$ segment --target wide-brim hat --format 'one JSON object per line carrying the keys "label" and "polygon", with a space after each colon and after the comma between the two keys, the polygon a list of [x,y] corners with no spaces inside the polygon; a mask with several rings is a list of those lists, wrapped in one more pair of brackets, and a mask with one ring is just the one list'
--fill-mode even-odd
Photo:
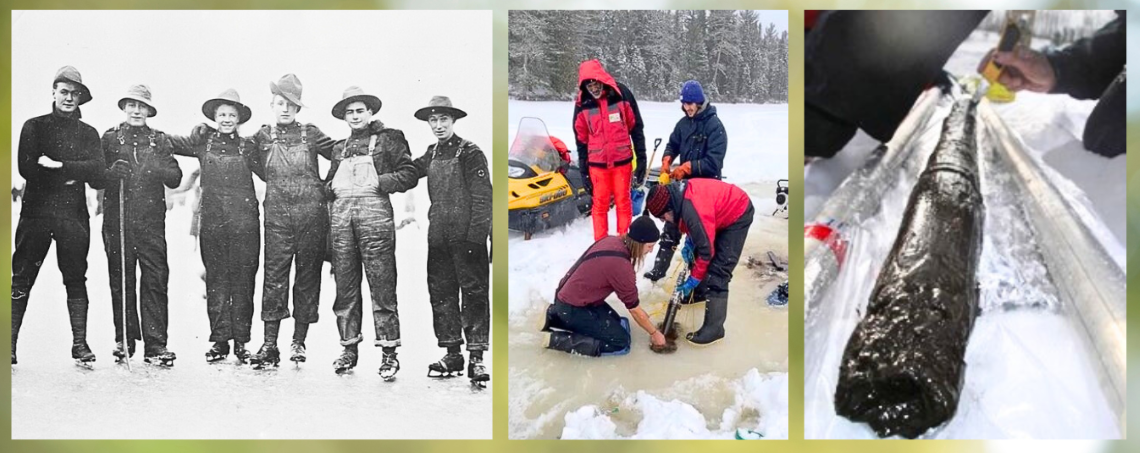
{"label": "wide-brim hat", "polygon": [[277,83],[269,82],[271,93],[276,95],[280,95],[300,107],[306,107],[301,101],[302,85],[298,78],[293,74],[287,74],[279,79]]}
{"label": "wide-brim hat", "polygon": [[53,81],[53,87],[56,82],[66,82],[74,84],[80,87],[82,92],[76,105],[82,105],[92,100],[92,96],[88,87],[82,83],[81,75],[77,69],[71,66],[64,66],[58,70]]}
{"label": "wide-brim hat", "polygon": [[202,111],[205,116],[211,120],[215,120],[217,108],[222,105],[231,105],[235,106],[239,114],[238,124],[243,124],[249,120],[252,116],[251,109],[240,102],[240,95],[232,88],[226,90],[216,97],[205,102],[202,107]]}
{"label": "wide-brim hat", "polygon": [[126,93],[118,102],[118,106],[122,111],[124,108],[124,103],[128,100],[134,100],[146,104],[149,108],[148,117],[153,117],[157,115],[157,110],[154,106],[151,93],[149,87],[146,85],[140,84],[131,86]]}
{"label": "wide-brim hat", "polygon": [[345,110],[348,105],[354,102],[362,102],[375,114],[380,110],[382,103],[378,97],[371,95],[365,94],[361,88],[356,86],[351,86],[342,93],[342,100],[336,103],[332,109],[332,115],[338,119],[344,120],[345,114]]}
{"label": "wide-brim hat", "polygon": [[414,116],[423,121],[427,121],[431,114],[445,113],[451,116],[455,121],[468,115],[465,112],[457,108],[453,107],[449,98],[445,96],[434,96],[429,102],[428,106],[420,109],[415,112]]}

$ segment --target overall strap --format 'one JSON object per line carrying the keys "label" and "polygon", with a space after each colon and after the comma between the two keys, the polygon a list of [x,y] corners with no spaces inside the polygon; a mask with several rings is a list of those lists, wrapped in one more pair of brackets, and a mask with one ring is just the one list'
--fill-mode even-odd
{"label": "overall strap", "polygon": [[610,256],[617,257],[628,258],[629,256],[627,252],[623,251],[607,250],[603,250],[590,253],[583,255],[569,270],[561,280],[555,292],[555,297],[562,290],[565,284],[573,273],[578,269],[580,265],[587,261],[597,258]]}

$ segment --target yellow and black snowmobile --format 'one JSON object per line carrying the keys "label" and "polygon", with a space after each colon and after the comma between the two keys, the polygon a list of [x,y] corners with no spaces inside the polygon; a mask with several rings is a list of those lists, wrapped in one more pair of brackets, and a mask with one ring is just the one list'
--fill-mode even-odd
{"label": "yellow and black snowmobile", "polygon": [[522,232],[528,241],[533,233],[560,226],[589,214],[591,207],[591,198],[584,188],[578,167],[573,163],[566,163],[560,156],[542,120],[530,116],[521,119],[509,152],[508,223],[509,229]]}

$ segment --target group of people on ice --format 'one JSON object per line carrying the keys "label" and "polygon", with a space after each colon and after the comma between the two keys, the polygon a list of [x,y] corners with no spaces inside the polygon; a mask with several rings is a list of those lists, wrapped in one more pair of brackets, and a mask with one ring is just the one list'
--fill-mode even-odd
{"label": "group of people on ice", "polygon": [[[574,114],[574,129],[582,181],[592,197],[592,217],[595,243],[587,249],[559,283],[553,303],[548,307],[543,331],[550,332],[546,348],[589,356],[619,354],[629,349],[631,340],[628,323],[604,300],[615,292],[637,324],[649,334],[652,346],[664,346],[666,339],[641,307],[635,280],[644,258],[658,244],[658,253],[652,269],[643,276],[656,282],[666,275],[677,246],[682,244],[682,256],[690,271],[689,278],[677,288],[688,302],[705,301],[705,317],[700,329],[685,336],[694,345],[709,345],[724,338],[729,282],[739,259],[754,212],[750,198],[740,187],[721,181],[723,163],[727,148],[727,134],[698,81],[686,81],[679,92],[684,114],[672,131],[661,162],[659,182],[648,191],[644,212],[634,219],[630,192],[643,186],[650,164],[646,157],[642,118],[632,91],[608,74],[597,59],[580,64],[578,93]],[[616,211],[617,235],[611,235],[607,219],[612,200]],[[665,222],[661,232],[649,215]]]}
{"label": "group of people on ice", "polygon": [[[466,342],[469,354],[467,372],[473,382],[490,380],[482,358],[489,345],[489,241],[492,201],[487,159],[478,146],[454,134],[454,123],[467,114],[439,95],[413,115],[427,123],[438,141],[413,160],[403,132],[374,120],[382,100],[354,86],[347,89],[330,113],[350,126],[349,137],[334,141],[315,126],[295,120],[302,107],[302,82],[291,73],[270,84],[274,123],[260,127],[252,136],[240,136],[238,130],[253,114],[232,88],[204,102],[200,111],[216,125],[198,124],[187,137],[170,135],[146,125],[158,112],[147,85],[133,85],[117,102],[126,119],[101,135],[81,120],[80,106],[93,98],[75,67],[60,68],[52,83],[53,112],[27,121],[20,134],[17,169],[27,181],[15,238],[12,285],[12,365],[17,363],[17,338],[33,284],[53,239],[66,290],[73,338],[72,357],[83,363],[96,360],[86,341],[87,308],[86,273],[90,231],[84,184],[104,191],[103,240],[105,244],[115,324],[116,358],[131,356],[142,339],[145,362],[171,366],[176,355],[167,348],[168,261],[165,234],[165,188],[179,187],[183,175],[175,156],[195,157],[201,166],[201,255],[204,262],[211,347],[206,353],[207,362],[223,361],[230,354],[259,368],[279,364],[278,335],[282,319],[295,319],[289,359],[305,362],[308,326],[318,321],[321,272],[326,252],[330,252],[337,289],[333,306],[343,351],[333,364],[338,374],[356,367],[362,335],[362,274],[368,279],[377,347],[382,349],[381,377],[391,381],[400,367],[396,352],[401,343],[396,287],[395,224],[389,194],[411,190],[426,176],[430,200],[428,243],[428,285],[436,336],[446,355],[428,368],[431,376],[461,375],[465,362],[460,347]],[[265,341],[255,353],[248,351],[254,308],[254,286],[262,243],[261,219],[253,177],[265,180],[264,271],[261,313]],[[325,178],[318,174],[318,155],[332,162]],[[142,271],[136,292],[136,265]]]}

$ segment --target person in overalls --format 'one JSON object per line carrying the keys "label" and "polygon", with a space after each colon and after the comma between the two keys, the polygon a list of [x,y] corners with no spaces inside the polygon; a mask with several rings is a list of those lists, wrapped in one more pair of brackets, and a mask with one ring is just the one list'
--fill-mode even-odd
{"label": "person in overalls", "polygon": [[251,355],[244,345],[249,342],[254,306],[255,277],[259,266],[260,240],[260,216],[252,175],[264,176],[259,154],[251,141],[238,135],[238,127],[251,119],[251,110],[241,102],[238,93],[231,88],[208,100],[202,106],[202,113],[217,124],[217,129],[211,128],[204,141],[188,147],[179,140],[172,140],[174,154],[197,158],[200,165],[201,196],[199,205],[201,253],[206,272],[207,310],[211,331],[209,341],[214,343],[206,354],[207,362],[221,361],[229,355],[232,340],[234,356],[245,363]]}
{"label": "person in overalls", "polygon": [[[102,233],[107,256],[116,342],[120,343],[113,353],[120,360],[124,359],[124,340],[128,355],[133,355],[136,341],[141,339],[145,342],[144,359],[147,363],[171,366],[177,355],[167,349],[169,267],[165,234],[165,187],[176,188],[181,183],[182,172],[172,154],[172,143],[167,135],[146,125],[147,119],[157,114],[147,85],[133,85],[117,104],[126,115],[127,120],[102,134],[102,145],[107,171],[99,188],[106,189],[104,196],[105,207]],[[136,304],[135,273],[136,262],[141,269],[141,280]],[[121,249],[120,232],[125,232],[125,268]],[[122,299],[126,296],[126,326],[122,325]],[[120,202],[123,206],[125,219],[119,218]],[[126,274],[126,290],[121,286],[124,270]]]}
{"label": "person in overalls", "polygon": [[381,101],[376,96],[365,94],[361,88],[354,86],[344,90],[342,98],[332,109],[333,116],[346,122],[351,129],[351,136],[334,147],[332,163],[327,177],[329,189],[335,195],[330,208],[333,268],[337,288],[334,306],[343,353],[334,363],[334,372],[343,373],[356,366],[359,354],[358,345],[362,340],[362,271],[367,276],[371,297],[376,346],[382,348],[383,356],[379,373],[384,380],[393,380],[399,369],[396,350],[400,343],[400,326],[397,305],[394,211],[388,194],[408,191],[418,185],[418,177],[406,139],[400,130],[387,128],[377,132],[370,126],[372,117],[381,107]]}
{"label": "person in overalls", "polygon": [[427,176],[430,201],[428,241],[428,287],[433,313],[433,324],[439,347],[447,348],[446,356],[429,366],[428,377],[448,377],[462,373],[464,362],[460,349],[466,337],[469,354],[468,378],[473,382],[484,382],[489,380],[482,354],[489,346],[489,267],[488,240],[490,234],[492,210],[492,191],[486,156],[475,144],[454,134],[454,122],[466,116],[465,112],[452,106],[450,98],[435,95],[427,106],[415,112],[415,117],[428,123],[437,140],[416,162],[420,177]]}
{"label": "person in overalls", "polygon": [[[293,316],[295,321],[290,360],[301,363],[306,360],[305,342],[310,323],[317,322],[322,268],[326,250],[329,224],[324,183],[318,174],[318,154],[330,160],[334,142],[315,126],[294,121],[303,105],[301,101],[302,85],[295,75],[287,74],[276,83],[269,83],[273,98],[271,105],[277,124],[263,126],[252,138],[259,157],[265,166],[266,193],[264,202],[265,222],[264,280],[261,318],[265,325],[263,346],[249,359],[255,367],[274,366],[281,360],[277,342],[281,320]],[[293,311],[289,310],[289,275],[295,257],[296,267],[292,293]]]}

